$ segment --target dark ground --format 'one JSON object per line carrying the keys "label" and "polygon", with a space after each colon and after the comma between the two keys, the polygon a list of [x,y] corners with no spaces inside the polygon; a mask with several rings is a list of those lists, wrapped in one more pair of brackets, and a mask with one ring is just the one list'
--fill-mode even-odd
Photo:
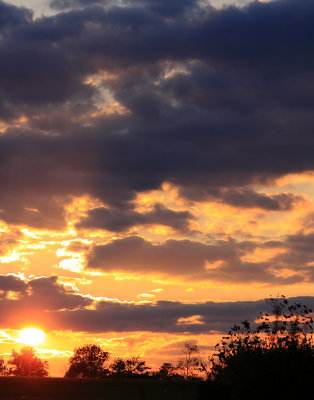
{"label": "dark ground", "polygon": [[74,399],[81,400],[153,400],[198,400],[199,385],[195,383],[179,382],[163,382],[155,380],[135,379],[108,379],[98,380],[90,379],[86,380],[80,379],[46,378],[32,378],[0,377],[0,400],[70,400]]}

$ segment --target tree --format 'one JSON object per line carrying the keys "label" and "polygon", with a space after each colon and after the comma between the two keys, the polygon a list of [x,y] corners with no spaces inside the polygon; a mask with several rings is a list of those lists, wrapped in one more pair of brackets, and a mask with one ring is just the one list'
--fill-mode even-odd
{"label": "tree", "polygon": [[[222,383],[232,388],[230,396],[235,399],[245,399],[250,398],[261,399],[266,397],[277,398],[294,395],[299,397],[309,390],[308,384],[312,382],[314,367],[314,354],[312,309],[299,303],[290,305],[285,296],[267,299],[266,302],[272,306],[272,314],[262,313],[259,323],[252,328],[251,323],[246,320],[233,327],[227,336],[223,337],[222,341],[216,345],[218,351],[211,359],[212,366],[211,371],[211,377],[217,382]],[[269,395],[270,387],[273,387],[271,396]]]}
{"label": "tree", "polygon": [[132,358],[124,360],[122,358],[118,358],[114,360],[114,361],[110,366],[113,375],[120,376],[147,375],[149,370],[151,369],[151,368],[147,366],[145,361],[140,359],[139,357],[132,357]]}
{"label": "tree", "polygon": [[202,366],[203,364],[201,360],[199,355],[199,351],[197,345],[194,345],[188,342],[184,344],[183,356],[179,360],[176,369],[181,370],[184,377],[187,380],[193,379],[197,377],[199,372],[202,370]]}
{"label": "tree", "polygon": [[159,369],[158,373],[157,371],[157,376],[159,376],[161,378],[168,378],[174,375],[175,373],[176,368],[173,364],[169,362],[164,362]]}
{"label": "tree", "polygon": [[12,351],[11,358],[7,363],[13,367],[9,369],[9,373],[16,376],[20,376],[44,377],[48,375],[48,364],[46,361],[42,361],[38,356],[37,358],[34,348],[30,346],[27,346],[22,348],[20,353],[18,353],[14,350]]}
{"label": "tree", "polygon": [[0,358],[0,375],[6,375],[8,374],[8,370],[4,360],[3,358]]}
{"label": "tree", "polygon": [[110,366],[111,373],[114,375],[120,376],[125,374],[126,372],[126,366],[125,362],[122,358],[118,358],[114,360],[114,361]]}
{"label": "tree", "polygon": [[100,346],[91,344],[87,344],[79,348],[74,348],[74,355],[70,358],[69,363],[69,368],[64,377],[72,377],[91,378],[102,377],[107,375],[108,371],[105,367],[106,362],[109,358],[109,353],[102,350]]}
{"label": "tree", "polygon": [[178,368],[176,366],[169,362],[164,362],[157,371],[153,372],[152,375],[153,376],[161,380],[182,380],[183,376],[177,372]]}

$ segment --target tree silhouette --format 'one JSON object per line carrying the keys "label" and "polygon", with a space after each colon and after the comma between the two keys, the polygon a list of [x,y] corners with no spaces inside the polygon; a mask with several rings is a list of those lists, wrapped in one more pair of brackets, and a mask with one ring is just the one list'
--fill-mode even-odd
{"label": "tree silhouette", "polygon": [[145,361],[140,359],[139,357],[132,357],[132,358],[124,360],[122,358],[118,358],[114,360],[114,361],[110,366],[111,371],[113,375],[120,376],[148,375],[148,372],[151,368],[147,366]]}
{"label": "tree silhouette", "polygon": [[12,351],[11,358],[7,363],[13,367],[9,369],[9,373],[16,376],[21,376],[44,377],[48,375],[48,364],[46,361],[42,361],[38,356],[37,358],[34,348],[30,346],[22,347],[20,354],[14,350]]}
{"label": "tree silhouette", "polygon": [[152,372],[151,375],[153,377],[163,381],[170,381],[168,380],[180,381],[184,380],[184,378],[182,374],[178,372],[178,367],[173,364],[170,362],[164,362],[157,371]]}
{"label": "tree silhouette", "polygon": [[188,342],[184,343],[184,349],[182,353],[183,356],[179,359],[176,369],[181,370],[183,375],[186,380],[189,380],[197,377],[199,372],[202,370],[202,362],[199,355],[199,351],[197,345],[194,345]]}
{"label": "tree silhouette", "polygon": [[228,336],[223,337],[222,341],[216,345],[218,351],[211,359],[212,366],[211,375],[216,382],[222,383],[232,388],[230,394],[231,398],[238,399],[254,398],[261,399],[269,396],[270,387],[273,387],[271,398],[280,398],[293,395],[299,396],[309,390],[308,384],[311,382],[314,369],[314,357],[312,309],[299,303],[290,305],[286,297],[282,296],[277,298],[272,298],[265,300],[272,306],[272,314],[262,314],[258,325],[252,328],[250,323],[246,320],[239,325],[234,325]]}
{"label": "tree silhouette", "polygon": [[174,375],[175,375],[176,368],[173,364],[169,362],[164,362],[166,363],[163,363],[157,372],[156,375],[162,379],[171,377]]}
{"label": "tree silhouette", "polygon": [[4,360],[3,358],[0,358],[0,375],[6,375],[8,374],[8,370]]}
{"label": "tree silhouette", "polygon": [[105,367],[105,363],[109,358],[109,353],[102,350],[100,346],[91,344],[87,344],[79,348],[74,349],[74,355],[70,358],[69,363],[69,368],[64,377],[76,377],[89,378],[102,377],[108,374],[108,371]]}

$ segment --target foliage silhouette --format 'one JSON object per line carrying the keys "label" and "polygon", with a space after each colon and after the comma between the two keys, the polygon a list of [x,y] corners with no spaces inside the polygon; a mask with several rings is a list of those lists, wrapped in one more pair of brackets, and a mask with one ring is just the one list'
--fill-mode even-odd
{"label": "foliage silhouette", "polygon": [[245,320],[239,325],[234,325],[228,336],[223,337],[222,341],[216,345],[218,351],[211,359],[211,377],[215,382],[227,385],[230,389],[230,399],[244,399],[248,398],[263,399],[267,396],[269,398],[281,398],[285,395],[301,395],[309,390],[308,384],[312,381],[312,377],[314,370],[314,355],[312,310],[306,306],[298,303],[290,305],[285,296],[280,297],[267,299],[266,302],[272,306],[272,314],[262,314],[258,325],[252,328],[250,323]]}
{"label": "foliage silhouette", "polygon": [[0,358],[0,375],[6,375],[8,374],[8,370],[4,360],[3,358]]}
{"label": "foliage silhouette", "polygon": [[34,348],[30,346],[27,346],[22,348],[20,353],[18,353],[14,350],[12,351],[11,358],[7,363],[13,367],[9,369],[9,374],[17,376],[28,377],[44,377],[48,375],[48,364],[46,361],[42,361],[38,356],[37,358]]}
{"label": "foliage silhouette", "polygon": [[181,375],[177,374],[176,371],[177,368],[172,363],[168,362],[164,362],[160,367],[158,371],[155,372],[154,376],[161,379],[168,379],[177,377],[181,377]]}
{"label": "foliage silhouette", "polygon": [[105,368],[105,364],[109,357],[109,353],[102,350],[100,346],[92,344],[88,344],[78,348],[74,348],[74,355],[70,358],[69,363],[69,367],[64,377],[98,378],[105,376],[110,372]]}
{"label": "foliage silhouette", "polygon": [[146,362],[138,357],[134,357],[124,360],[122,358],[118,358],[114,360],[114,361],[110,366],[110,370],[112,374],[113,375],[123,377],[121,376],[126,377],[141,375],[139,376],[148,375],[149,373],[150,367],[146,365]]}

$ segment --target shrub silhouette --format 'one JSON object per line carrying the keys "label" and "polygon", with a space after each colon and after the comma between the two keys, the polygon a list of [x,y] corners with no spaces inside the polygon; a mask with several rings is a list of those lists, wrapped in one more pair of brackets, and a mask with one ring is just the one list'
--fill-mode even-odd
{"label": "shrub silhouette", "polygon": [[91,344],[87,344],[79,348],[74,348],[74,355],[70,358],[69,363],[69,368],[64,377],[98,378],[107,375],[109,371],[105,368],[104,364],[109,358],[109,353],[102,350],[100,346]]}
{"label": "shrub silhouette", "polygon": [[42,361],[38,356],[37,358],[34,348],[30,346],[27,346],[22,348],[20,353],[18,353],[14,350],[12,351],[11,358],[7,363],[13,367],[9,369],[9,373],[16,376],[31,377],[44,377],[48,375],[48,364],[46,361]]}
{"label": "shrub silhouette", "polygon": [[252,328],[248,321],[244,321],[239,325],[234,325],[228,336],[223,337],[222,341],[216,345],[218,351],[211,359],[211,376],[214,381],[230,387],[230,399],[244,399],[253,398],[257,399],[272,398],[277,399],[292,395],[299,396],[307,393],[314,371],[314,348],[312,335],[313,329],[312,309],[298,303],[290,305],[285,297],[281,296],[277,298],[271,298],[265,301],[272,306],[272,315],[265,314],[261,315],[260,324]]}

